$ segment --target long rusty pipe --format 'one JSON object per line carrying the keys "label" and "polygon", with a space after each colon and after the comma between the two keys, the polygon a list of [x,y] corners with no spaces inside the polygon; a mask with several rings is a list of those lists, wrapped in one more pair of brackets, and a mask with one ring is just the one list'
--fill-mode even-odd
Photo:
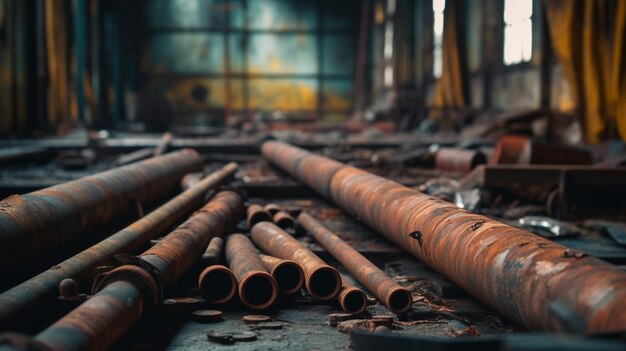
{"label": "long rusty pipe", "polygon": [[149,269],[144,265],[125,265],[99,276],[94,286],[96,292],[94,296],[36,336],[34,340],[53,350],[108,350],[140,318],[142,314],[160,301],[161,291],[171,286],[192,264],[202,253],[213,236],[220,235],[232,227],[243,212],[242,198],[235,192],[225,191],[219,193],[206,205],[157,244],[142,254],[139,259],[149,264]]}
{"label": "long rusty pipe", "polygon": [[384,272],[335,234],[331,232],[315,219],[306,213],[302,212],[298,218],[298,222],[337,260],[365,287],[393,312],[398,313],[402,313],[408,311],[412,305],[412,297],[411,292],[394,281]]}
{"label": "long rusty pipe", "polygon": [[239,295],[242,302],[245,306],[255,310],[261,310],[269,308],[276,302],[278,295],[278,285],[275,279],[270,275],[251,241],[244,234],[231,234],[226,239],[226,245],[225,252],[228,265],[238,279],[239,285]]}
{"label": "long rusty pipe", "polygon": [[302,244],[274,224],[269,222],[261,222],[252,227],[251,237],[255,244],[263,251],[274,256],[284,259],[292,260],[298,263],[304,271],[305,277],[305,286],[308,293],[315,299],[323,301],[331,300],[336,297],[341,288],[341,278],[337,270],[327,264]]}
{"label": "long rusty pipe", "polygon": [[187,173],[200,170],[202,165],[202,159],[194,150],[188,149],[132,164],[22,195],[13,195],[0,201],[0,273],[14,269],[29,259],[67,245],[92,229],[130,211],[136,202],[146,204],[159,199],[177,189],[180,179]]}
{"label": "long rusty pipe", "polygon": [[584,319],[587,333],[600,333],[626,330],[626,273],[611,264],[568,248],[528,232],[470,212],[392,181],[280,142],[268,141],[263,144],[262,153],[269,160],[345,209],[440,273],[507,318],[528,329],[560,330],[565,329],[559,317],[550,311],[551,303],[557,301],[568,305],[574,313]]}
{"label": "long rusty pipe", "polygon": [[220,264],[220,257],[223,251],[224,241],[221,237],[214,237],[210,242],[202,257],[200,262],[204,268],[200,274],[198,280],[198,288],[207,301],[214,304],[224,304],[228,302],[237,295],[238,287],[238,283],[236,277],[230,269]]}
{"label": "long rusty pipe", "polygon": [[95,245],[56,265],[52,268],[14,287],[0,295],[0,329],[15,328],[24,321],[37,315],[45,304],[55,300],[57,295],[58,287],[62,280],[70,278],[80,282],[87,282],[91,277],[92,271],[95,267],[106,264],[111,257],[117,254],[136,251],[149,240],[162,233],[176,223],[179,219],[188,214],[200,205],[206,192],[222,184],[232,176],[237,168],[237,163],[229,163],[219,170],[204,178],[198,185],[183,192],[137,221]]}
{"label": "long rusty pipe", "polygon": [[288,295],[294,294],[300,291],[304,283],[304,272],[298,263],[294,261],[282,259],[268,255],[260,254],[260,258],[270,273],[276,281],[281,292],[282,293]]}

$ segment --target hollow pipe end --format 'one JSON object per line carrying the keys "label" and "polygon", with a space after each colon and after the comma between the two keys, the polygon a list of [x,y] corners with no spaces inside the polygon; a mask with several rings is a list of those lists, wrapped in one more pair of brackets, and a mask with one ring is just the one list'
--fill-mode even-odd
{"label": "hollow pipe end", "polygon": [[239,295],[243,304],[248,307],[255,310],[263,310],[272,306],[277,301],[279,289],[277,282],[268,272],[262,271],[250,271],[241,278],[239,282]]}
{"label": "hollow pipe end", "polygon": [[238,283],[235,276],[230,269],[222,265],[212,265],[203,270],[198,279],[198,287],[205,299],[209,302],[215,304],[224,304],[234,298],[238,290]]}
{"label": "hollow pipe end", "polygon": [[340,292],[338,296],[338,300],[341,307],[346,313],[357,314],[364,312],[367,306],[367,296],[362,290],[355,287],[350,287],[348,288],[343,288]]}
{"label": "hollow pipe end", "polygon": [[338,294],[341,289],[341,276],[337,270],[330,266],[321,266],[305,274],[305,284],[307,291],[312,298],[322,301],[328,301],[334,299]]}
{"label": "hollow pipe end", "polygon": [[412,308],[413,300],[412,294],[409,290],[405,288],[401,287],[394,289],[389,293],[387,294],[385,304],[389,309],[391,311],[398,314],[407,312]]}
{"label": "hollow pipe end", "polygon": [[158,302],[162,300],[160,294],[161,290],[157,282],[153,276],[147,271],[139,266],[131,265],[124,265],[97,276],[92,287],[92,294],[95,294],[102,290],[107,286],[118,281],[126,281],[137,287],[143,294],[149,308],[157,306]]}
{"label": "hollow pipe end", "polygon": [[290,295],[299,292],[304,284],[304,273],[299,264],[294,261],[288,260],[283,260],[272,268],[270,274],[273,276],[277,283],[280,291],[284,294]]}

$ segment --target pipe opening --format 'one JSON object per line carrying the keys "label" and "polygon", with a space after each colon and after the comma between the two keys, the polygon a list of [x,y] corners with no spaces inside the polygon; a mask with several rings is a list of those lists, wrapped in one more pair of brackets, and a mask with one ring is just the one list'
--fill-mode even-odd
{"label": "pipe opening", "polygon": [[273,302],[275,294],[275,287],[268,278],[271,276],[259,275],[254,275],[244,281],[242,289],[242,296],[243,300],[254,307],[261,308],[269,307]]}
{"label": "pipe opening", "polygon": [[291,231],[295,230],[295,222],[290,218],[285,217],[280,219],[276,222],[276,225],[280,228],[286,231]]}
{"label": "pipe opening", "polygon": [[224,303],[232,298],[236,293],[237,288],[235,279],[231,272],[225,269],[211,269],[213,270],[208,270],[202,275],[201,286],[200,288],[207,301],[214,303]]}
{"label": "pipe opening", "polygon": [[280,290],[286,293],[293,293],[299,290],[302,286],[304,278],[302,271],[298,265],[290,262],[286,262],[277,266],[273,273],[278,285]]}
{"label": "pipe opening", "polygon": [[364,293],[358,290],[353,290],[346,293],[343,302],[343,307],[345,310],[345,312],[352,313],[361,313],[366,308],[367,304],[367,299]]}
{"label": "pipe opening", "polygon": [[315,297],[321,299],[330,299],[336,296],[341,286],[341,281],[337,272],[333,269],[329,267],[322,267],[314,272],[311,276],[309,284],[311,294]]}
{"label": "pipe opening", "polygon": [[389,305],[390,309],[394,312],[398,312],[398,313],[407,311],[411,308],[412,304],[412,296],[410,292],[405,290],[397,290],[392,292],[389,299]]}
{"label": "pipe opening", "polygon": [[263,211],[259,211],[252,214],[249,219],[249,225],[251,229],[255,224],[266,221],[270,221],[270,223],[272,219],[269,214],[269,213]]}

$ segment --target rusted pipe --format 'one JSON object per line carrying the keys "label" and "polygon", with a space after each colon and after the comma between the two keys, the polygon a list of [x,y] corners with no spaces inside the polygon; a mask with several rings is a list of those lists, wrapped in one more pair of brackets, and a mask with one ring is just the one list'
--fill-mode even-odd
{"label": "rusted pipe", "polygon": [[224,304],[232,300],[237,295],[238,289],[238,283],[236,278],[232,271],[227,267],[222,265],[217,264],[209,266],[203,270],[198,279],[198,288],[206,300],[211,303],[219,305]]}
{"label": "rusted pipe", "polygon": [[157,157],[165,153],[170,144],[173,137],[172,133],[168,132],[165,132],[162,136],[157,145],[154,149],[154,154],[152,156]]}
{"label": "rusted pipe", "polygon": [[446,172],[468,173],[478,165],[487,163],[487,160],[484,154],[478,151],[452,148],[442,148],[436,152],[435,161],[435,165],[436,169]]}
{"label": "rusted pipe", "polygon": [[140,318],[144,311],[154,307],[160,300],[162,291],[172,285],[192,264],[194,260],[200,256],[213,236],[220,235],[232,227],[243,212],[242,198],[235,192],[225,191],[217,194],[211,201],[153,247],[142,254],[139,259],[151,264],[148,270],[144,264],[136,265],[125,265],[99,276],[94,285],[94,296],[35,337],[36,341],[41,343],[53,350],[107,350]]}
{"label": "rusted pipe", "polygon": [[282,211],[280,211],[273,215],[273,221],[277,226],[286,231],[291,231],[295,230],[295,220],[291,215],[286,212]]}
{"label": "rusted pipe", "polygon": [[238,283],[236,278],[230,269],[220,264],[220,258],[222,254],[224,246],[224,240],[220,237],[214,237],[210,242],[207,248],[201,258],[202,267],[206,267],[199,276],[198,283],[198,288],[207,301],[214,304],[225,304],[237,295]]}
{"label": "rusted pipe", "polygon": [[242,302],[245,306],[255,310],[261,310],[266,309],[273,305],[276,301],[278,296],[278,285],[275,279],[270,275],[251,241],[244,234],[231,234],[226,239],[225,255],[228,265],[235,275],[239,283],[239,295]]}
{"label": "rusted pipe", "polygon": [[323,301],[331,300],[337,296],[341,287],[341,278],[337,270],[327,264],[302,244],[274,224],[269,222],[261,222],[252,227],[251,233],[251,237],[255,244],[264,252],[283,259],[293,260],[299,264],[303,270],[305,275],[305,286],[309,295],[315,299]]}
{"label": "rusted pipe", "polygon": [[220,237],[214,237],[210,242],[207,248],[201,258],[201,262],[204,266],[208,266],[215,265],[220,263],[220,258],[223,251],[224,244],[224,240]]}
{"label": "rusted pipe", "polygon": [[281,210],[280,206],[279,206],[276,204],[271,203],[264,206],[264,209],[268,212],[273,216]]}
{"label": "rusted pipe", "polygon": [[356,287],[351,283],[341,274],[342,288],[337,297],[339,304],[344,312],[354,314],[359,314],[364,312],[367,306],[367,296],[364,291]]}
{"label": "rusted pipe", "polygon": [[326,228],[315,219],[306,213],[301,213],[298,218],[298,222],[337,260],[367,289],[375,295],[377,299],[387,306],[392,312],[401,313],[408,311],[412,305],[412,296],[409,290],[401,286],[390,278],[388,275],[344,241]]}
{"label": "rusted pipe", "polygon": [[[612,265],[533,234],[468,211],[376,175],[313,154],[281,142],[269,141],[262,145],[263,155],[295,177],[331,199],[345,209],[440,273],[507,318],[528,329],[561,330],[565,328],[560,319],[549,307],[555,300],[564,304],[585,321],[587,333],[602,333],[626,330],[626,273]],[[313,159],[324,172],[302,172],[302,165],[309,164]],[[320,183],[322,177],[328,183]],[[331,174],[327,170],[335,169]]]}
{"label": "rusted pipe", "polygon": [[260,205],[256,204],[251,204],[247,209],[247,223],[249,228],[253,227],[256,224],[263,221],[271,221],[273,216]]}
{"label": "rusted pipe", "polygon": [[136,203],[144,204],[152,202],[169,194],[176,189],[181,178],[187,173],[201,169],[202,160],[195,151],[187,149],[163,156],[121,167],[23,195],[13,195],[0,202],[0,272],[6,272],[15,268],[26,261],[57,248],[65,246],[90,230],[130,211]]}
{"label": "rusted pipe", "polygon": [[190,173],[185,175],[181,180],[180,185],[180,187],[183,191],[188,189],[196,185],[202,180],[204,176],[202,172],[193,172],[195,173]]}
{"label": "rusted pipe", "polygon": [[295,294],[300,291],[304,283],[304,273],[302,269],[295,261],[282,259],[267,255],[260,254],[260,257],[267,269],[277,282],[280,292],[287,295]]}
{"label": "rusted pipe", "polygon": [[71,278],[81,282],[87,282],[91,277],[92,271],[96,266],[106,265],[113,256],[121,253],[134,252],[151,239],[164,232],[182,218],[200,205],[207,191],[215,188],[230,178],[237,169],[237,163],[230,163],[206,177],[196,186],[180,194],[132,224],[93,246],[58,264],[52,268],[1,294],[0,295],[0,329],[15,328],[27,319],[36,317],[44,305],[55,300],[58,287],[63,279]]}

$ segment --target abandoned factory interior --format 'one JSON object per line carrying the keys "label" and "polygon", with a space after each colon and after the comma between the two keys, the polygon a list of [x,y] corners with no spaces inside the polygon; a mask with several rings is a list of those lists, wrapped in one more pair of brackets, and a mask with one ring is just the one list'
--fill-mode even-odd
{"label": "abandoned factory interior", "polygon": [[0,351],[159,350],[421,350],[551,351],[626,350],[626,0],[0,0]]}

